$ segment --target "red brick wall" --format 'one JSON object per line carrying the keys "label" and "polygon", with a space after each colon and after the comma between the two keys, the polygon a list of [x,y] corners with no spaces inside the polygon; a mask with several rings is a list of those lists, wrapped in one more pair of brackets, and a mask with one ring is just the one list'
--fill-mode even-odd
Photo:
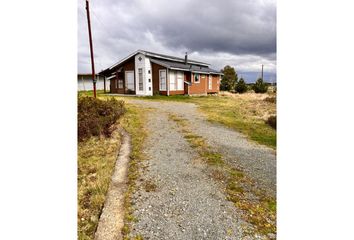
{"label": "red brick wall", "polygon": [[206,94],[207,92],[207,74],[198,74],[200,75],[200,79],[199,83],[195,83],[194,75],[196,74],[192,73],[192,84],[189,88],[189,94]]}

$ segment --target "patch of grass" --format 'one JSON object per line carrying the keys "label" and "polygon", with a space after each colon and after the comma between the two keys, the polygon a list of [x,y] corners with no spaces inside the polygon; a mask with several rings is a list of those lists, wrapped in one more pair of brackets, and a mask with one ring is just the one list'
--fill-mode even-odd
{"label": "patch of grass", "polygon": [[157,187],[157,186],[153,181],[149,180],[147,181],[145,181],[144,186],[145,191],[148,192],[155,192]]}
{"label": "patch of grass", "polygon": [[[181,126],[180,130],[184,137],[197,152],[204,162],[208,164],[210,172],[212,178],[221,182],[225,187],[228,200],[233,202],[237,208],[243,211],[243,218],[254,226],[257,231],[262,234],[276,233],[276,203],[275,199],[268,198],[258,189],[254,188],[254,182],[239,169],[234,168],[231,165],[224,161],[221,154],[210,149],[211,148],[201,136],[193,134],[188,124],[181,125],[180,123],[186,123],[186,119],[178,119],[177,116],[170,114],[169,118]],[[256,199],[249,199],[248,194],[256,195]]]}
{"label": "patch of grass", "polygon": [[78,144],[78,239],[94,239],[94,234],[97,228],[98,222],[109,186],[120,146],[120,134],[116,129],[112,134],[110,138],[96,137],[92,137]]}
{"label": "patch of grass", "polygon": [[[81,97],[88,96],[93,97],[93,90],[88,90],[90,91],[78,91],[78,96]],[[96,95],[97,97],[101,95],[102,95],[106,94],[104,92],[104,90],[96,90]]]}
{"label": "patch of grass", "polygon": [[[129,235],[132,222],[137,220],[133,216],[132,195],[136,189],[136,182],[139,176],[140,172],[140,166],[141,162],[144,158],[142,151],[143,144],[146,137],[146,131],[144,130],[145,114],[146,110],[139,108],[135,107],[134,105],[126,104],[127,111],[124,116],[120,121],[125,130],[129,133],[131,137],[132,147],[129,164],[128,173],[128,188],[125,194],[124,199],[124,206],[125,210],[124,221],[124,226],[122,230],[123,239],[130,239]],[[134,238],[137,239],[143,239],[141,238]]]}
{"label": "patch of grass", "polygon": [[220,96],[204,96],[194,97],[181,95],[167,96],[158,96],[140,97],[138,98],[146,100],[167,101],[188,102],[197,104],[200,110],[206,115],[209,121],[225,125],[242,133],[255,142],[268,146],[274,149],[276,148],[276,131],[263,121],[268,118],[267,116],[276,114],[276,106],[274,103],[263,100],[268,97],[272,98],[273,94],[264,94],[246,93],[244,94],[230,94],[226,96],[218,95]]}

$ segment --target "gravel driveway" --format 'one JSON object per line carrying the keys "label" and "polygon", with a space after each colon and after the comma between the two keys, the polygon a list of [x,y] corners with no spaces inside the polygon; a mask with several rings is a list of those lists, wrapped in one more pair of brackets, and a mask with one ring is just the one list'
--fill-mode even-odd
{"label": "gravel driveway", "polygon": [[143,107],[150,107],[158,109],[160,111],[174,114],[189,121],[193,127],[193,131],[197,134],[201,136],[207,141],[209,145],[213,147],[224,156],[225,160],[233,166],[241,169],[253,179],[259,188],[263,190],[268,196],[275,198],[276,196],[276,155],[274,150],[265,146],[260,145],[249,141],[241,134],[233,130],[218,124],[208,122],[203,114],[198,109],[196,105],[191,103],[171,102],[159,102],[129,99],[128,101],[135,104],[138,104]]}
{"label": "gravel driveway", "polygon": [[[250,237],[251,225],[243,221],[239,216],[241,215],[232,202],[227,201],[223,189],[205,173],[207,166],[199,161],[197,153],[190,146],[179,131],[176,123],[168,118],[169,112],[190,120],[196,126],[195,131],[200,135],[206,138],[209,143],[221,150],[230,161],[238,165],[250,158],[262,159],[262,154],[267,154],[258,167],[267,167],[261,176],[265,178],[274,171],[274,193],[275,191],[275,155],[271,150],[249,143],[238,133],[220,126],[208,123],[193,104],[169,102],[157,102],[129,99],[128,102],[144,107],[156,109],[148,112],[146,127],[148,132],[145,148],[145,152],[148,157],[144,171],[137,184],[137,190],[133,196],[134,215],[138,221],[132,223],[131,237],[140,235],[145,239],[268,239],[264,236],[254,235]],[[257,160],[253,160],[252,164],[246,165],[252,168]],[[266,161],[274,161],[266,165]],[[272,172],[267,170],[273,166]],[[265,181],[269,185],[273,181]],[[231,149],[237,147],[236,151]]]}

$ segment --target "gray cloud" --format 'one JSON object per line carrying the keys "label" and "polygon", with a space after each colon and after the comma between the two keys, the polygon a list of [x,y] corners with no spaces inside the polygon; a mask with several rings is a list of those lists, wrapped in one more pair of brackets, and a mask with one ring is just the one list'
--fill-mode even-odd
{"label": "gray cloud", "polygon": [[[185,51],[189,52],[191,58],[198,60],[209,62],[217,69],[221,68],[227,64],[231,65],[242,71],[251,71],[258,70],[261,64],[265,64],[269,71],[275,71],[276,65],[276,10],[275,1],[259,0],[248,1],[240,0],[181,0],[177,1],[157,0],[104,0],[96,1],[92,0],[91,5],[92,12],[91,16],[94,41],[96,68],[99,70],[105,68],[134,51],[138,49],[148,50],[183,57]],[[81,0],[78,3],[78,72],[86,72],[90,70],[88,38],[85,10],[85,1]]]}

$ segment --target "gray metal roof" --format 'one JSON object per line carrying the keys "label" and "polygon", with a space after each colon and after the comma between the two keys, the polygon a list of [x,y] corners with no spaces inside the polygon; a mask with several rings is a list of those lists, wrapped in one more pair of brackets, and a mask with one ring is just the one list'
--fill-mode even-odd
{"label": "gray metal roof", "polygon": [[[167,59],[173,60],[181,62],[181,61],[184,62],[185,60],[184,58],[181,58],[173,56],[157,53],[152,52],[143,50],[138,50],[138,52],[140,52],[147,56],[158,58]],[[190,59],[187,60],[190,63],[194,64],[198,64],[202,65],[209,66],[210,64],[203,62],[197,61]]]}
{"label": "gray metal roof", "polygon": [[171,69],[187,71],[203,73],[212,73],[221,74],[221,72],[210,68],[205,66],[200,66],[192,64],[189,64],[187,61],[187,64],[182,63],[178,62],[162,60],[153,58],[151,58],[151,62],[155,63],[168,68]]}

